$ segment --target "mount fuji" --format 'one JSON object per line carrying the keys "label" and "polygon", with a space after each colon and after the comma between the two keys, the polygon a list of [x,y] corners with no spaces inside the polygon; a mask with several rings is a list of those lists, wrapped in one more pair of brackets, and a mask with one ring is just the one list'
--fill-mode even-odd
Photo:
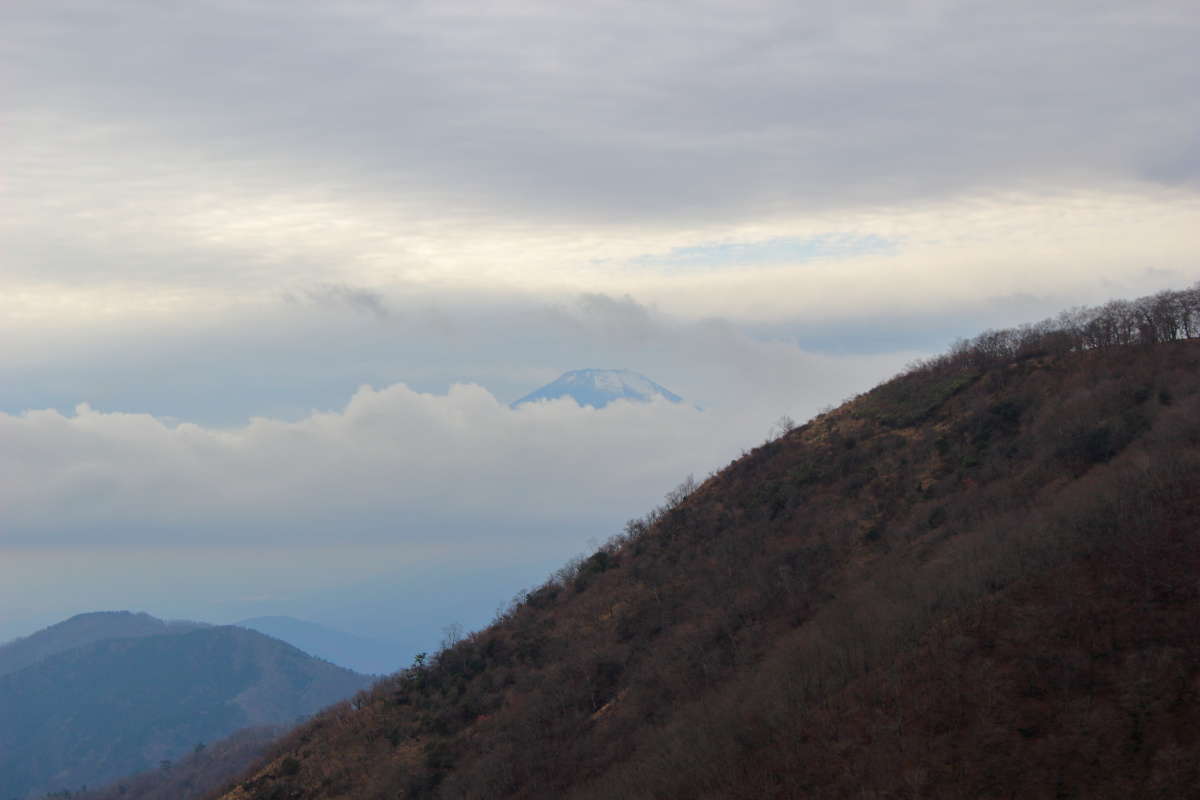
{"label": "mount fuji", "polygon": [[528,403],[567,397],[573,398],[581,407],[588,406],[599,409],[616,400],[622,399],[645,403],[660,397],[671,403],[682,403],[682,398],[641,374],[625,369],[582,369],[567,372],[554,381],[515,401],[510,405],[514,409]]}

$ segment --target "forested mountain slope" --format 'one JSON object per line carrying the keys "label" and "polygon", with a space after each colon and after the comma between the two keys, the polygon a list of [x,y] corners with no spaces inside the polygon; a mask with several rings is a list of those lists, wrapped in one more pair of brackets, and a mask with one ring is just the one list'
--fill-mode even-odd
{"label": "forested mountain slope", "polygon": [[494,623],[300,727],[223,795],[226,799],[443,797],[448,798],[1103,798],[1200,796],[1200,354],[1200,291],[1077,311],[1045,324],[985,334],[753,450],[698,486],[685,483],[656,510],[594,553],[518,599]]}
{"label": "forested mountain slope", "polygon": [[252,631],[234,627],[205,627],[178,634],[108,639],[52,655],[24,669],[0,677],[0,797],[7,798],[96,785],[192,752],[198,746],[250,725],[291,723],[365,687],[370,679],[311,657],[286,644]]}

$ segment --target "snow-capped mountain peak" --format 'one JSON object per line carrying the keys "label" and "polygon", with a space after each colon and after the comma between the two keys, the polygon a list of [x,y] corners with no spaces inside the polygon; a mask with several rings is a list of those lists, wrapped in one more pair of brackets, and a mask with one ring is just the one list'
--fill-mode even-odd
{"label": "snow-capped mountain peak", "polygon": [[658,396],[672,403],[682,403],[682,398],[641,374],[625,369],[582,369],[567,372],[554,381],[512,403],[513,408],[529,403],[569,396],[581,406],[601,408],[618,399],[624,399],[636,402],[651,402]]}

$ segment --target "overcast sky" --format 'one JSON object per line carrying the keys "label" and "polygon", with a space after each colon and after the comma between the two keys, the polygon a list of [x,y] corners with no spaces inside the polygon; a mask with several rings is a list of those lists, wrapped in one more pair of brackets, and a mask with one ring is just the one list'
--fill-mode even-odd
{"label": "overcast sky", "polygon": [[[781,413],[803,419],[978,329],[1038,319],[1066,307],[1188,285],[1200,278],[1200,15],[1192,2],[586,2],[312,2],[308,0],[46,0],[0,4],[0,640],[77,611],[124,607],[217,621],[288,612],[378,636],[406,637],[422,623],[481,625],[498,602],[646,511],[689,472],[701,477],[758,443]],[[630,367],[685,397],[689,403],[591,410],[564,403],[512,411],[506,404],[572,368]]]}

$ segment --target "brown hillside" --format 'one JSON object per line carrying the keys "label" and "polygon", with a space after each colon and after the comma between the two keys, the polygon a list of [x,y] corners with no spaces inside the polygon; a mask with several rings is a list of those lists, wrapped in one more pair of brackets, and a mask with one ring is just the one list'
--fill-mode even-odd
{"label": "brown hillside", "polygon": [[1200,341],[1187,340],[1200,313],[1180,300],[1183,317],[1146,322],[1162,296],[1015,331],[988,333],[748,453],[697,488],[685,483],[659,508],[592,555],[517,599],[492,625],[320,716],[285,739],[270,758],[222,796],[231,800],[290,798],[611,798],[1200,797],[1200,363]]}
{"label": "brown hillside", "polygon": [[241,773],[261,758],[271,743],[285,732],[288,728],[273,726],[246,728],[211,744],[198,743],[189,754],[177,760],[160,765],[155,769],[124,777],[104,788],[70,793],[71,800],[179,800],[209,792]]}

